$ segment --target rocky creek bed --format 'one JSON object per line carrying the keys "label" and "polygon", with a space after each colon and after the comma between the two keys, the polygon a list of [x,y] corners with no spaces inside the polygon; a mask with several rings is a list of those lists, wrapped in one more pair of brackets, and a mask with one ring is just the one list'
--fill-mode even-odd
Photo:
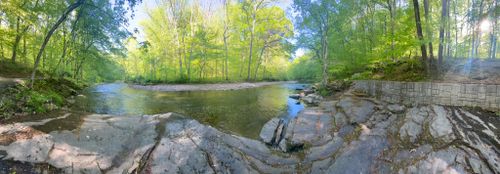
{"label": "rocky creek bed", "polygon": [[44,125],[58,119],[64,119],[67,115],[47,120],[10,124],[0,126],[0,153],[3,160],[0,164],[0,172],[35,173],[39,172],[68,173],[347,173],[500,173],[500,118],[491,112],[460,107],[433,105],[425,105],[410,107],[388,103],[371,98],[356,97],[348,92],[334,100],[320,102],[318,107],[308,107],[287,123],[283,120],[272,119],[262,129],[259,141],[229,134],[174,113],[133,117],[122,117],[96,114],[85,117],[81,126],[77,129],[45,133],[37,130],[37,126]]}

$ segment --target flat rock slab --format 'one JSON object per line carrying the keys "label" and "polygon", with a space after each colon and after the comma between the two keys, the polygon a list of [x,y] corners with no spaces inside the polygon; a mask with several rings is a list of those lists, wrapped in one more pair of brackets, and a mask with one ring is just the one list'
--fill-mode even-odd
{"label": "flat rock slab", "polygon": [[342,109],[348,118],[351,123],[363,123],[369,119],[369,116],[375,112],[375,105],[373,102],[366,100],[362,99],[358,99],[354,97],[345,97],[340,100],[337,104],[338,107]]}
{"label": "flat rock slab", "polygon": [[310,145],[316,146],[324,144],[331,140],[334,126],[333,125],[333,117],[327,112],[325,112],[319,108],[307,108],[300,113],[298,117],[297,117],[290,122],[285,136],[287,141],[293,146]]}

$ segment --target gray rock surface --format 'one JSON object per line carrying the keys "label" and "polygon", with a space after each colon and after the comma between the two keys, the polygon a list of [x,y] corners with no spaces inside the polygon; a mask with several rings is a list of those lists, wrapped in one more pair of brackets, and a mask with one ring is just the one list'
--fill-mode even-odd
{"label": "gray rock surface", "polygon": [[313,105],[318,105],[321,101],[322,99],[323,101],[323,97],[320,96],[316,94],[309,94],[304,97],[302,97],[302,102],[303,100],[306,104]]}
{"label": "gray rock surface", "polygon": [[314,145],[312,146],[322,145],[326,143],[332,139],[333,120],[331,116],[323,111],[319,108],[308,108],[303,110],[300,116],[297,117],[290,122],[286,132],[285,139],[289,145],[293,146]]}
{"label": "gray rock surface", "polygon": [[412,108],[406,113],[404,123],[400,129],[399,134],[401,139],[403,139],[403,140],[408,138],[411,143],[414,143],[421,134],[423,130],[424,121],[426,120],[429,114],[429,108],[427,107],[423,107],[421,108]]}
{"label": "gray rock surface", "polygon": [[375,104],[370,101],[362,99],[357,99],[353,97],[345,97],[340,100],[337,104],[338,107],[342,109],[348,118],[351,123],[361,123],[365,122],[368,118],[375,110]]}
{"label": "gray rock surface", "polygon": [[275,135],[276,129],[278,128],[280,121],[280,119],[278,118],[273,118],[265,124],[261,130],[259,136],[263,142],[268,143],[268,144],[272,143],[272,141]]}
{"label": "gray rock surface", "polygon": [[432,107],[435,114],[435,115],[430,122],[430,133],[433,137],[437,139],[441,139],[448,143],[455,139],[450,121],[448,119],[448,113],[446,109],[440,106],[434,105]]}
{"label": "gray rock surface", "polygon": [[[123,117],[93,114],[84,117],[80,126],[73,130],[59,130],[46,133],[36,130],[37,125],[48,126],[59,119],[66,119],[69,115],[40,121],[0,125],[0,156],[4,162],[0,163],[0,173],[11,173],[7,164],[11,161],[24,162],[29,165],[36,164],[44,164],[55,167],[65,173],[399,173],[499,173],[499,140],[500,118],[485,111],[443,106],[425,106],[411,107],[402,111],[392,111],[386,103],[366,99],[344,96],[337,102],[321,102],[318,107],[308,107],[287,124],[276,118],[269,121],[262,129],[260,141],[245,138],[222,132],[214,128],[173,113],[132,117]],[[264,143],[276,138],[277,134],[284,135],[284,140],[272,143]]]}
{"label": "gray rock surface", "polygon": [[404,113],[405,109],[405,106],[397,104],[391,104],[387,106],[387,109],[391,112],[397,114],[399,114]]}

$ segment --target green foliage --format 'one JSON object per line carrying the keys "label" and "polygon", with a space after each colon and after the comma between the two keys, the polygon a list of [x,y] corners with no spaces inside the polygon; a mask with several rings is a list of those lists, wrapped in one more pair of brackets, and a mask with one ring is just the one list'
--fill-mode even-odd
{"label": "green foliage", "polygon": [[[425,79],[424,67],[415,57],[420,57],[420,48],[423,43],[428,48],[430,43],[434,44],[433,58],[436,58],[439,42],[439,38],[435,36],[443,23],[441,19],[442,2],[438,1],[430,1],[428,17],[424,17],[424,7],[420,7],[421,11],[422,24],[425,31],[423,41],[417,39],[414,6],[394,0],[381,1],[363,0],[358,1],[346,0],[294,0],[293,8],[296,14],[295,25],[298,36],[296,47],[308,49],[319,62],[326,67],[327,71],[325,75],[334,79],[342,79],[349,78],[354,75],[353,79],[384,79],[409,81]],[[477,27],[482,22],[486,20],[493,22],[498,19],[498,15],[492,12],[496,7],[491,0],[489,5],[474,3],[461,3],[461,1],[453,1],[447,8],[452,11],[445,22],[446,36],[442,44],[446,57],[477,57],[486,58],[499,53],[493,46],[498,36],[498,24],[496,23],[485,31],[479,31]],[[377,72],[369,66],[382,66],[383,72]],[[487,42],[471,46],[473,42],[479,40]],[[427,62],[437,62],[437,60],[427,60]],[[428,66],[432,68],[437,66]]]}
{"label": "green foliage", "polygon": [[[131,35],[123,26],[127,23],[129,12],[140,0],[120,0],[116,1],[100,0],[88,0],[69,14],[67,19],[61,23],[46,46],[41,59],[38,74],[45,74],[51,77],[67,77],[80,80],[95,82],[108,81],[121,78],[120,74],[123,74],[123,70],[117,62],[116,55],[123,55],[124,51],[123,40]],[[0,75],[14,77],[28,77],[31,73],[34,60],[49,29],[54,26],[56,22],[63,13],[74,1],[46,0],[42,1],[14,0],[4,0],[0,5]],[[16,69],[12,64],[19,65]],[[4,68],[13,66],[15,69]]]}
{"label": "green foliage", "polygon": [[[206,9],[197,1],[189,1],[183,0],[179,1],[161,0],[158,7],[146,10],[149,18],[141,22],[145,35],[145,41],[140,42],[133,38],[129,38],[126,42],[128,52],[125,58],[119,62],[124,67],[128,81],[143,83],[190,83],[232,81],[243,81],[248,77],[252,80],[286,79],[289,64],[290,50],[287,41],[293,34],[293,27],[291,22],[286,16],[284,11],[280,8],[273,6],[266,0],[256,9],[248,10],[252,6],[258,5],[251,1],[230,2],[213,9]],[[256,20],[255,26],[251,20],[254,13]],[[252,53],[252,60],[248,59]],[[252,27],[254,32],[252,36]]]}
{"label": "green foliage", "polygon": [[319,61],[315,59],[312,58],[311,54],[307,54],[303,56],[295,59],[294,59],[289,70],[291,80],[292,79],[293,79],[305,82],[315,82],[320,81],[321,77],[321,65]]}
{"label": "green foliage", "polygon": [[7,119],[16,114],[23,114],[44,113],[67,105],[64,99],[77,94],[76,91],[82,89],[84,85],[69,79],[52,79],[50,78],[37,81],[33,89],[28,88],[23,84],[19,84],[13,87],[1,90],[0,93],[0,111],[2,119]]}

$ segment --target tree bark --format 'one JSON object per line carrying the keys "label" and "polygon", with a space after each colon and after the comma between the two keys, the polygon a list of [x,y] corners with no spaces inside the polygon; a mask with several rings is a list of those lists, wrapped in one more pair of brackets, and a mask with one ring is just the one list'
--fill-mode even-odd
{"label": "tree bark", "polygon": [[83,4],[85,0],[77,0],[76,2],[67,7],[67,8],[63,13],[55,24],[54,24],[45,37],[45,38],[37,55],[32,73],[31,78],[30,88],[32,88],[35,81],[36,72],[42,55],[46,46],[54,32],[56,31],[61,23],[65,21],[65,20],[72,11],[77,8]]}
{"label": "tree bark", "polygon": [[225,79],[226,81],[229,80],[228,73],[228,49],[227,40],[229,36],[228,35],[228,31],[229,29],[228,24],[229,20],[228,13],[228,1],[226,0],[224,0],[224,6],[225,14],[224,27],[223,39],[224,43],[225,58],[224,67],[225,75]]}
{"label": "tree bark", "polygon": [[426,47],[424,42],[424,38],[423,36],[421,23],[420,16],[418,0],[413,0],[414,9],[415,17],[417,32],[417,36],[419,40],[421,43],[421,50],[422,58],[425,62],[427,59],[427,54]]}
{"label": "tree bark", "polygon": [[[497,22],[498,18],[497,14],[493,14],[493,28],[490,32],[490,47],[489,52],[490,50],[489,57],[490,59],[494,59],[496,58],[497,40],[496,32],[497,28]],[[498,1],[495,1],[495,3],[494,7],[497,7],[498,5]]]}
{"label": "tree bark", "polygon": [[17,52],[19,45],[20,42],[22,38],[29,28],[28,24],[27,26],[25,26],[21,31],[20,26],[21,20],[18,16],[17,20],[16,29],[17,30],[15,38],[12,49],[12,54],[11,59],[14,64],[16,61],[17,56]]}
{"label": "tree bark", "polygon": [[256,21],[256,13],[252,14],[252,21],[250,37],[249,53],[249,57],[247,71],[247,81],[250,81],[251,72],[252,56],[253,48],[254,36]]}
{"label": "tree bark", "polygon": [[433,51],[433,47],[432,43],[433,37],[431,30],[431,20],[429,14],[430,13],[429,8],[429,0],[424,0],[424,15],[426,26],[426,34],[428,38],[429,56],[429,58],[434,58]]}
{"label": "tree bark", "polygon": [[439,34],[439,40],[438,59],[438,65],[442,65],[444,48],[444,30],[447,22],[447,18],[446,17],[448,13],[447,12],[448,9],[447,4],[447,0],[442,0],[442,9],[440,25]]}

